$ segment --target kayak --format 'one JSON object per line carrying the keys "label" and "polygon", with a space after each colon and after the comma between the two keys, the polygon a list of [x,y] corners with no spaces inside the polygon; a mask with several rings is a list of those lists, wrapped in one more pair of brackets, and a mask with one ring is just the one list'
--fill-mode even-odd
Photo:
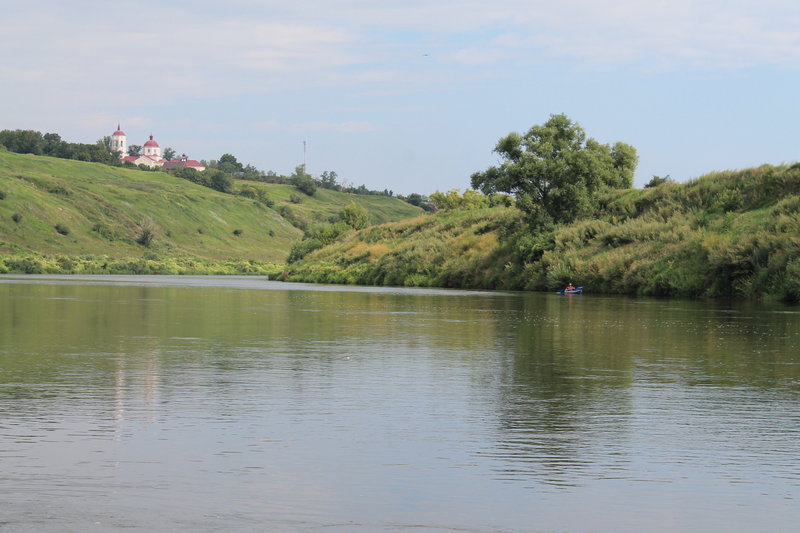
{"label": "kayak", "polygon": [[583,290],[583,286],[581,286],[574,289],[569,290],[567,289],[562,289],[555,292],[558,294],[566,295],[573,294],[582,294]]}

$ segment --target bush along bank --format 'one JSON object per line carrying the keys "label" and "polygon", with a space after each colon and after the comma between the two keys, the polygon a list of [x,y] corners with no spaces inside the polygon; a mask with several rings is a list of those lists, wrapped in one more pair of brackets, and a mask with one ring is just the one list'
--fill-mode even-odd
{"label": "bush along bank", "polygon": [[113,258],[106,256],[73,256],[63,255],[49,256],[30,254],[0,257],[0,274],[123,274],[140,275],[144,274],[155,275],[252,275],[267,276],[271,279],[277,279],[284,270],[284,264],[234,259],[221,261],[192,258],[161,257],[155,254],[146,254],[138,258]]}

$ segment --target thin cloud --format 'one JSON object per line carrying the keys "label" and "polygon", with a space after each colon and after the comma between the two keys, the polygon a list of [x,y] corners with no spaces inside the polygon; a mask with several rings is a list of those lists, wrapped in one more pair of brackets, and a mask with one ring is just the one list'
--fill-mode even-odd
{"label": "thin cloud", "polygon": [[269,120],[254,124],[254,129],[259,131],[303,133],[318,132],[351,133],[360,133],[376,131],[377,128],[375,124],[368,122],[351,121],[337,122],[331,122],[319,121],[294,124],[283,124],[276,120]]}

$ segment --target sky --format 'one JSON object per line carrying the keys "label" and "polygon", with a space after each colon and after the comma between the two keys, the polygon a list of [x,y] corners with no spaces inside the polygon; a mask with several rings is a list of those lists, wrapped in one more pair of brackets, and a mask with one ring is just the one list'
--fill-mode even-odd
{"label": "sky", "polygon": [[303,162],[312,175],[334,170],[342,183],[405,194],[469,188],[471,174],[501,162],[492,150],[500,137],[544,123],[552,114],[565,113],[599,143],[628,142],[640,155],[634,186],[641,187],[657,174],[682,182],[713,171],[795,162],[800,158],[800,2],[779,0],[591,0],[421,0],[306,0],[299,2],[265,0],[100,2],[79,0],[0,0],[4,15],[0,21],[0,129],[28,129],[58,133],[67,141],[92,143],[122,127],[130,144],[143,144],[151,133],[160,144],[196,159],[213,160],[227,152],[260,169],[288,175]]}

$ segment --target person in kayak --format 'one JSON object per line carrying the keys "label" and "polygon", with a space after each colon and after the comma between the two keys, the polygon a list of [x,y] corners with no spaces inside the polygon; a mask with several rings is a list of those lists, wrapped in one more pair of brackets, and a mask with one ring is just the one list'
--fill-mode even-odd
{"label": "person in kayak", "polygon": [[565,290],[567,291],[571,291],[575,290],[575,288],[572,283],[569,283]]}

